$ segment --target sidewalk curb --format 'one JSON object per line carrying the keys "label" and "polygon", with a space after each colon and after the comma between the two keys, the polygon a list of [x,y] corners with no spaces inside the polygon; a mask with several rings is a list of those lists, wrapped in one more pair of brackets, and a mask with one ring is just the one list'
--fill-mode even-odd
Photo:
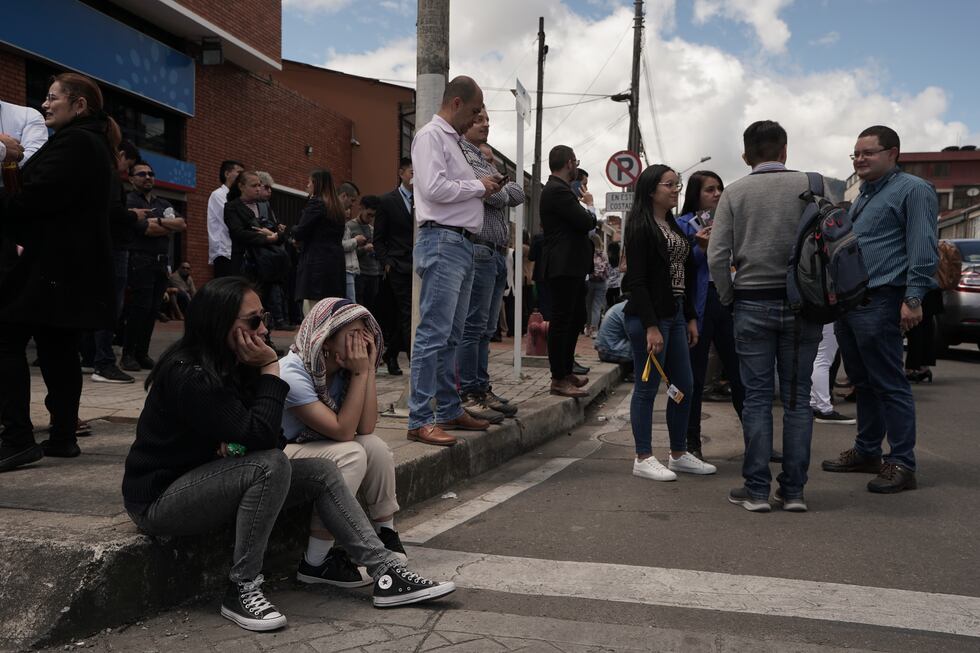
{"label": "sidewalk curb", "polygon": [[[138,620],[158,610],[170,608],[195,597],[214,596],[225,590],[229,555],[234,542],[231,529],[196,537],[154,537],[140,534],[124,513],[96,532],[97,537],[72,538],[70,532],[58,536],[41,528],[35,535],[27,524],[0,534],[0,579],[4,580],[0,598],[0,650],[16,650],[56,644]],[[396,466],[398,499],[403,508],[429,498],[469,478],[479,475],[582,424],[587,407],[619,381],[620,371],[616,365],[601,364],[594,369],[588,397],[580,400],[542,395],[521,402],[519,415],[483,433],[462,433],[456,446],[444,448],[418,444],[425,453]],[[309,520],[307,506],[284,512],[276,524],[266,555],[266,577],[270,582],[292,578],[294,568],[282,566],[281,561],[295,562],[295,555],[305,541]]]}

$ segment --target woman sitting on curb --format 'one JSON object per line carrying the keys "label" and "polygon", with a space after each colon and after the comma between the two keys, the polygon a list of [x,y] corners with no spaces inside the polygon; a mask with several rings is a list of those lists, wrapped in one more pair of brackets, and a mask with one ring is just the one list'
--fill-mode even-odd
{"label": "woman sitting on curb", "polygon": [[201,288],[188,307],[184,335],[164,353],[147,379],[149,393],[137,426],[136,438],[127,457],[122,488],[127,513],[140,529],[152,535],[191,535],[209,531],[224,523],[234,522],[236,535],[229,585],[220,613],[245,629],[264,631],[285,626],[286,618],[263,596],[261,570],[268,538],[282,506],[312,501],[321,520],[375,579],[374,606],[383,607],[413,603],[448,594],[455,589],[454,583],[433,583],[406,569],[395,555],[385,549],[333,463],[320,457],[290,461],[281,450],[281,420],[288,385],[279,378],[279,365],[275,352],[264,342],[266,314],[252,286],[241,277],[215,279]]}
{"label": "woman sitting on curb", "polygon": [[[393,515],[399,508],[395,493],[395,463],[388,445],[374,433],[378,418],[376,372],[384,345],[379,325],[367,309],[344,298],[328,298],[317,303],[303,321],[290,352],[280,360],[281,378],[289,384],[282,421],[283,433],[288,443],[284,450],[289,459],[326,458],[336,463],[352,495],[361,490],[376,532],[386,548],[404,562],[408,559],[393,524]],[[334,545],[333,538],[314,512],[311,525],[310,547],[298,574],[299,581],[349,587],[367,584],[344,550]]]}

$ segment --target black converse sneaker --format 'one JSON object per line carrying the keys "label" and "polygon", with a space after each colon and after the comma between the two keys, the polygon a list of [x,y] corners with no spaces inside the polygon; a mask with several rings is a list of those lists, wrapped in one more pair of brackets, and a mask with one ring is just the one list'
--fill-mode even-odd
{"label": "black converse sneaker", "polygon": [[391,567],[375,581],[373,593],[373,603],[375,607],[382,608],[416,603],[440,597],[455,591],[456,587],[452,581],[436,582],[426,579],[404,567]]}
{"label": "black converse sneaker", "polygon": [[408,558],[403,545],[400,539],[398,532],[383,526],[379,532],[378,536],[386,549],[397,557],[401,564],[405,564]]}
{"label": "black converse sneaker", "polygon": [[278,629],[286,625],[287,621],[285,616],[278,612],[274,605],[265,598],[260,586],[264,581],[264,577],[260,574],[253,581],[231,584],[224,598],[221,609],[222,616],[236,623],[244,629],[255,631],[266,631]]}
{"label": "black converse sneaker", "polygon": [[338,587],[347,588],[361,587],[372,584],[373,580],[369,577],[365,579],[344,549],[335,545],[329,550],[324,562],[316,566],[309,564],[304,557],[299,566],[296,577],[301,582],[311,584],[326,584]]}

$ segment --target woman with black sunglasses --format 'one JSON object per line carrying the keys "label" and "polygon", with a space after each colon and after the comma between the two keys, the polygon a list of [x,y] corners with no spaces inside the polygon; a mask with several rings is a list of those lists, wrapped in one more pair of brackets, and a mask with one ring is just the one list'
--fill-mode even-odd
{"label": "woman with black sunglasses", "polygon": [[203,286],[188,305],[184,335],[163,354],[146,381],[148,395],[138,423],[136,438],[127,457],[122,487],[125,509],[139,529],[154,535],[188,535],[207,532],[232,521],[235,525],[235,545],[229,585],[220,613],[245,629],[263,631],[283,627],[287,619],[263,596],[261,570],[266,546],[278,513],[284,505],[313,501],[317,516],[356,562],[366,567],[375,580],[374,605],[382,608],[433,599],[455,590],[453,583],[435,583],[408,571],[380,540],[332,461],[314,458],[290,461],[282,451],[281,421],[289,385],[280,378],[278,356],[265,342],[267,316],[253,287],[242,277],[223,277]]}

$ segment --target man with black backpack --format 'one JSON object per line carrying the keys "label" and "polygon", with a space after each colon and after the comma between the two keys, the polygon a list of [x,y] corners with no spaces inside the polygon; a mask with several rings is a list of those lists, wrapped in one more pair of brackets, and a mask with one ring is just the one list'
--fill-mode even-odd
{"label": "man with black backpack", "polygon": [[[914,400],[902,362],[902,334],[922,321],[922,298],[936,284],[933,278],[938,260],[937,230],[938,200],[934,189],[927,181],[899,170],[900,139],[895,131],[885,126],[871,126],[859,134],[852,157],[854,169],[863,182],[849,213],[867,267],[869,292],[864,304],[840,317],[835,326],[845,368],[856,389],[858,431],[854,447],[821,464],[825,471],[877,473],[868,484],[869,492],[894,493],[916,488],[914,447],[916,436]],[[891,449],[882,461],[882,443],[886,435]]]}
{"label": "man with black backpack", "polygon": [[806,512],[804,492],[809,462],[813,420],[809,402],[811,372],[821,335],[820,323],[800,319],[787,300],[787,263],[796,243],[801,216],[808,202],[800,197],[811,187],[807,174],[787,170],[787,133],[776,121],[753,122],[744,132],[744,159],[753,172],[726,188],[719,201],[708,247],[709,268],[723,305],[733,305],[736,347],[746,394],[742,418],[746,447],[742,472],[745,485],[730,491],[729,501],[754,512],[768,512],[771,477],[769,466],[773,445],[772,413],[774,378],[777,365],[783,409],[783,463],[774,500],[787,511]]}

